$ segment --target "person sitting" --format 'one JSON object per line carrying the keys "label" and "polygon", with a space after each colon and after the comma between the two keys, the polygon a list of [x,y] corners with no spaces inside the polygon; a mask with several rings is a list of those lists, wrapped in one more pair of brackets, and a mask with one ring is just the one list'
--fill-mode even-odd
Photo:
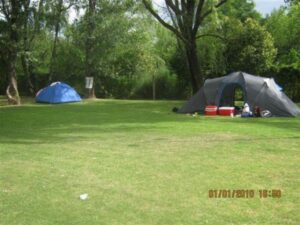
{"label": "person sitting", "polygon": [[261,117],[261,111],[259,107],[257,106],[255,106],[254,109],[254,116],[257,117]]}
{"label": "person sitting", "polygon": [[241,117],[252,117],[252,111],[251,113],[250,108],[248,104],[249,103],[245,103],[243,108]]}

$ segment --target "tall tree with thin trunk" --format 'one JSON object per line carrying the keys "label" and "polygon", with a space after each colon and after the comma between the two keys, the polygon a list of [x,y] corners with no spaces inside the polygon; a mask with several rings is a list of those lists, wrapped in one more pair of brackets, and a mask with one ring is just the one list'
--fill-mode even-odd
{"label": "tall tree with thin trunk", "polygon": [[[94,77],[94,65],[93,61],[95,38],[94,33],[96,25],[95,22],[96,3],[97,1],[95,0],[88,0],[88,8],[86,14],[86,36],[85,51],[86,49],[85,56],[85,71],[86,77]],[[92,88],[89,92],[87,97],[90,98],[95,98],[94,84]]]}
{"label": "tall tree with thin trunk", "polygon": [[32,49],[32,43],[35,37],[40,31],[40,24],[44,21],[41,21],[41,14],[43,13],[44,1],[46,0],[40,0],[33,3],[32,0],[23,0],[24,2],[23,24],[22,31],[22,41],[21,60],[23,71],[26,77],[29,90],[30,94],[33,95],[35,94],[35,84],[33,70],[34,65],[30,56]]}
{"label": "tall tree with thin trunk", "polygon": [[30,47],[29,32],[30,34],[29,28],[30,10],[30,0],[24,0],[24,15],[23,22],[24,20],[23,31],[23,50],[21,56],[21,60],[24,73],[27,79],[29,90],[31,94],[34,94],[34,89],[31,76],[32,72],[31,69],[29,55]]}
{"label": "tall tree with thin trunk", "polygon": [[55,5],[54,8],[55,15],[54,16],[54,37],[52,50],[51,55],[49,73],[49,82],[51,82],[53,78],[54,72],[54,66],[56,61],[57,53],[57,49],[58,35],[60,30],[61,16],[64,10],[63,4],[63,0],[58,0]]}
{"label": "tall tree with thin trunk", "polygon": [[6,94],[8,99],[9,104],[20,105],[20,99],[17,82],[16,65],[17,61],[17,57],[19,50],[19,33],[20,25],[22,21],[22,9],[24,6],[24,1],[16,0],[1,0],[1,4],[0,9],[1,14],[4,15],[6,21],[8,25],[8,33],[7,54],[7,61],[6,63],[7,67],[8,81],[8,85],[6,90]]}
{"label": "tall tree with thin trunk", "polygon": [[49,74],[49,78],[48,79],[50,83],[53,79],[55,71],[54,68],[56,63],[57,55],[57,47],[59,39],[59,34],[65,14],[68,10],[76,4],[78,3],[78,0],[55,0],[52,6],[53,10],[53,16],[52,14],[53,19],[52,24],[53,22],[54,32],[54,36],[50,62]]}
{"label": "tall tree with thin trunk", "polygon": [[216,4],[212,5],[208,4],[212,1],[206,0],[164,0],[168,13],[169,11],[169,19],[164,19],[153,7],[152,0],[142,0],[147,10],[166,28],[173,32],[182,43],[184,47],[188,64],[191,82],[192,86],[194,92],[198,91],[199,87],[202,86],[204,79],[203,75],[200,72],[200,64],[197,53],[197,39],[206,36],[210,36],[219,37],[215,34],[198,34],[199,28],[203,25],[203,21],[212,13],[214,9],[218,8],[224,4],[228,0],[219,0]]}

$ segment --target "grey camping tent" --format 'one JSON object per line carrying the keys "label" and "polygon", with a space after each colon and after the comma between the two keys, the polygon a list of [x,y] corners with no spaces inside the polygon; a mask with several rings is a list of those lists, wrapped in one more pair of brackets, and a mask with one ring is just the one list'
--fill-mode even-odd
{"label": "grey camping tent", "polygon": [[207,79],[202,87],[183,107],[178,110],[178,113],[185,113],[204,112],[206,105],[227,106],[233,106],[234,104],[235,89],[238,87],[242,89],[244,100],[249,104],[251,111],[256,106],[263,110],[268,110],[275,116],[296,116],[300,115],[300,108],[294,103],[282,92],[280,87],[275,82],[273,78],[268,78],[255,76],[242,72],[235,72],[225,76],[212,79]]}

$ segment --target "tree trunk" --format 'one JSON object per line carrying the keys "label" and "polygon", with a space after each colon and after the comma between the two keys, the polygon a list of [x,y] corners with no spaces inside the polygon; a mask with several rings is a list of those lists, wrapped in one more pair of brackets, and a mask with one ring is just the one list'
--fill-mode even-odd
{"label": "tree trunk", "polygon": [[49,73],[49,77],[48,79],[50,83],[52,82],[54,74],[54,65],[56,62],[56,51],[58,39],[59,26],[59,22],[57,22],[55,26],[55,33],[53,45],[51,56],[50,65]]}
{"label": "tree trunk", "polygon": [[32,67],[29,55],[30,49],[28,24],[29,22],[29,10],[30,0],[28,0],[24,6],[24,24],[23,31],[24,29],[23,36],[23,51],[21,55],[21,61],[23,69],[23,71],[27,79],[27,82],[30,94],[33,96],[34,96],[35,91],[34,86],[32,80]]}
{"label": "tree trunk", "polygon": [[27,79],[28,88],[31,95],[34,96],[35,92],[35,90],[33,82],[33,77],[31,68],[32,66],[30,64],[30,60],[28,56],[28,51],[26,51],[21,55],[21,59],[23,70],[23,71]]}
{"label": "tree trunk", "polygon": [[17,56],[18,50],[18,28],[19,30],[18,23],[18,19],[20,11],[20,7],[17,2],[13,1],[12,3],[11,1],[11,15],[9,19],[10,30],[9,31],[8,55],[7,70],[9,81],[8,86],[6,90],[6,94],[8,99],[8,104],[19,105],[20,105],[20,98],[18,90],[16,71]]}
{"label": "tree trunk", "polygon": [[[210,6],[207,4],[212,2],[211,1],[203,0],[196,1],[188,0],[190,1],[180,0],[175,1],[169,0],[165,0],[164,2],[167,8],[170,18],[169,16],[167,20],[160,16],[158,12],[153,7],[153,1],[149,0],[141,0],[146,8],[156,19],[159,22],[166,28],[175,34],[177,38],[181,40],[183,44],[184,43],[187,61],[191,78],[191,82],[194,94],[203,83],[203,77],[200,71],[200,64],[198,60],[197,52],[196,39],[199,28],[202,24],[205,18],[209,16],[214,10],[214,9],[218,8],[227,2],[227,0],[221,0],[217,1],[215,5]],[[172,23],[168,22],[171,18]]]}
{"label": "tree trunk", "polygon": [[152,92],[153,96],[152,95],[154,101],[155,99],[156,101],[156,82],[154,73],[153,72],[152,79],[152,90],[153,94]]}
{"label": "tree trunk", "polygon": [[95,77],[93,75],[93,65],[91,57],[93,55],[91,55],[92,53],[91,48],[88,47],[90,46],[87,42],[86,47],[86,64],[85,71],[86,77],[93,77],[93,85],[91,89],[88,89],[87,96],[87,98],[96,98],[95,93],[94,85],[95,83]]}
{"label": "tree trunk", "polygon": [[40,32],[41,26],[41,19],[42,15],[44,12],[43,13],[44,8],[44,4],[45,0],[39,0],[38,10],[34,17],[34,34],[36,34]]}
{"label": "tree trunk", "polygon": [[56,53],[57,51],[58,35],[60,28],[60,21],[63,8],[63,0],[59,0],[59,2],[57,8],[57,13],[55,23],[55,32],[53,45],[51,57],[50,63],[49,76],[48,81],[51,83],[53,79],[54,73],[54,64],[56,64],[56,59],[57,55]]}
{"label": "tree trunk", "polygon": [[11,49],[12,51],[9,55],[8,70],[9,82],[8,86],[6,90],[6,94],[8,99],[8,103],[11,104],[16,105],[20,105],[20,100],[17,83],[16,73],[16,69],[17,53],[13,50],[15,49]]}
{"label": "tree trunk", "polygon": [[95,98],[95,91],[94,86],[95,80],[93,56],[94,54],[94,37],[95,23],[94,18],[96,7],[96,0],[89,0],[89,6],[86,17],[87,23],[87,33],[86,40],[85,67],[85,71],[86,77],[94,77],[94,81],[92,89],[89,89],[87,94],[87,98]]}
{"label": "tree trunk", "polygon": [[201,76],[200,69],[200,64],[198,59],[197,50],[196,39],[194,39],[190,41],[189,44],[185,44],[186,55],[187,59],[190,76],[193,92],[194,93],[196,93],[203,84],[203,77]]}

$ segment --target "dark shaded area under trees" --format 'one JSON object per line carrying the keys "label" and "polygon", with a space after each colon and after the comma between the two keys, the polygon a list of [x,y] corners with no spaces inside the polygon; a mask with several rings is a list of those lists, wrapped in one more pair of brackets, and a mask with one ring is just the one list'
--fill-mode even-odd
{"label": "dark shaded area under trees", "polygon": [[245,0],[196,0],[192,1],[180,0],[165,0],[165,5],[158,6],[147,0],[66,0],[1,0],[0,5],[0,95],[7,95],[10,104],[20,104],[19,94],[33,96],[41,88],[53,81],[64,81],[75,87],[81,95],[86,95],[84,80],[86,76],[94,77],[95,85],[90,95],[105,98],[186,99],[201,86],[206,78],[222,76],[238,70],[258,75],[272,77],[283,87],[285,92],[295,101],[300,101],[300,5],[299,1],[286,1],[286,4],[266,17],[262,17],[256,10],[253,2]]}

